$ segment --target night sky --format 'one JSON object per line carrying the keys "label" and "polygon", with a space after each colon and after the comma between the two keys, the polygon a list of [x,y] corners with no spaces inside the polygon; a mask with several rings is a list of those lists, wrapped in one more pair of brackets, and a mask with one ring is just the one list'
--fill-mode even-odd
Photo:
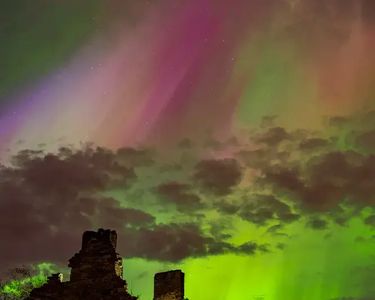
{"label": "night sky", "polygon": [[132,292],[143,300],[152,299],[153,273],[180,267],[186,274],[186,296],[192,300],[375,300],[375,0],[73,0],[59,1],[37,0],[0,0],[0,273],[20,265],[30,265],[64,270],[68,259],[79,250],[82,231],[101,227],[116,229],[119,236],[118,251],[124,256],[125,276]]}

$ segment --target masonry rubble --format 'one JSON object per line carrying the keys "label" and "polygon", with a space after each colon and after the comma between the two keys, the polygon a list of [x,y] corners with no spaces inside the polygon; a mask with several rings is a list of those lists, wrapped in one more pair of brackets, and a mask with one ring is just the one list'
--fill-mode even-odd
{"label": "masonry rubble", "polygon": [[[134,300],[139,299],[128,292],[126,280],[123,277],[123,268],[121,256],[116,252],[117,240],[117,233],[113,230],[109,230],[99,229],[97,232],[93,231],[87,231],[83,233],[81,250],[70,259],[68,265],[71,269],[70,280],[64,282],[61,274],[54,274],[48,278],[47,282],[39,288],[34,289],[26,300],[76,300],[84,298],[90,300]],[[184,300],[184,273],[179,270],[175,270],[156,274],[154,280],[154,300]]]}

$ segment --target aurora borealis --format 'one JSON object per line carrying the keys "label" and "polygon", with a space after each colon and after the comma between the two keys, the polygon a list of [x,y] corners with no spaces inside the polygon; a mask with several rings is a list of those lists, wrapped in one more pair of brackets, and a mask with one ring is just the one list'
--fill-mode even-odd
{"label": "aurora borealis", "polygon": [[152,277],[155,272],[181,267],[186,275],[186,296],[191,300],[373,300],[375,296],[375,35],[375,0],[108,0],[52,1],[1,0],[0,5],[0,233],[0,272],[21,265],[62,267],[79,246],[82,230],[101,227],[115,228],[119,234],[119,252],[124,256],[125,276],[132,292],[143,299],[152,299]]}

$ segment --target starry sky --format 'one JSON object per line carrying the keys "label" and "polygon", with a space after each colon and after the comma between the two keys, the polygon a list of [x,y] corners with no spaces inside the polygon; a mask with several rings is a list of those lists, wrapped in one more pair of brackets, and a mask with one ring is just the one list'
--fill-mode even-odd
{"label": "starry sky", "polygon": [[1,0],[0,5],[0,236],[0,273],[20,265],[33,266],[37,270],[52,268],[63,271],[68,259],[80,248],[81,235],[84,230],[102,227],[116,229],[119,236],[118,251],[124,256],[125,274],[131,292],[144,300],[152,298],[152,279],[155,272],[178,268],[186,272],[186,297],[195,300],[373,300],[375,296],[375,34],[375,0],[76,0],[52,1]]}

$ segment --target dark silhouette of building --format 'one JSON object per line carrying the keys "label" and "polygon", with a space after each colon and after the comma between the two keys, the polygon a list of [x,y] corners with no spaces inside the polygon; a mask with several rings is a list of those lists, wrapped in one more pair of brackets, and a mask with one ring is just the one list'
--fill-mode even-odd
{"label": "dark silhouette of building", "polygon": [[155,274],[154,281],[154,300],[184,300],[184,273],[180,270],[174,270],[172,271],[164,272]]}
{"label": "dark silhouette of building", "polygon": [[[69,266],[71,269],[70,281],[62,282],[62,274],[55,274],[49,277],[47,283],[41,287],[33,290],[27,300],[76,300],[80,299],[97,300],[134,300],[138,299],[127,292],[127,284],[123,276],[123,272],[122,259],[116,251],[117,236],[116,231],[100,229],[96,232],[92,231],[87,231],[83,234],[81,250],[72,257],[69,261]],[[168,272],[155,274],[155,300],[183,300],[183,294],[184,277],[182,271],[172,271]]]}

